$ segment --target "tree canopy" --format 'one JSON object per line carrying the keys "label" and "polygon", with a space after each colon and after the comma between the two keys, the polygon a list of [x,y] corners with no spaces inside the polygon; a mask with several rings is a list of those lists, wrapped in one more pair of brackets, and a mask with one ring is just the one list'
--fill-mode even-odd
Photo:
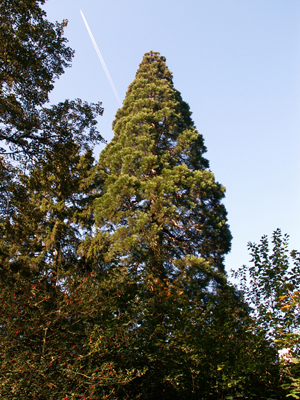
{"label": "tree canopy", "polygon": [[[63,31],[67,24],[66,20],[61,23],[53,24],[46,19],[46,14],[39,5],[45,4],[45,0],[33,0],[11,1],[3,0],[0,4],[0,52],[1,56],[0,65],[0,140],[2,144],[0,155],[8,155],[18,158],[27,155],[32,157],[39,153],[42,148],[70,137],[71,133],[76,139],[88,144],[102,139],[95,128],[95,116],[104,112],[100,105],[89,105],[81,101],[65,101],[51,108],[43,108],[44,104],[48,102],[48,96],[54,85],[54,80],[58,78],[70,64],[74,52],[66,45],[67,40],[63,35]],[[89,135],[82,134],[88,127],[90,130]]]}
{"label": "tree canopy", "polygon": [[[283,380],[277,351],[261,320],[256,320],[243,296],[227,281],[223,259],[230,250],[231,239],[226,210],[223,203],[225,188],[217,182],[209,168],[203,136],[196,131],[189,107],[173,84],[172,75],[163,56],[155,52],[146,53],[113,123],[114,137],[101,153],[97,164],[93,158],[93,145],[103,139],[96,127],[96,117],[104,112],[100,104],[89,104],[79,99],[48,106],[48,96],[56,80],[70,64],[73,53],[62,33],[67,22],[52,24],[41,7],[45,0],[1,0],[0,5],[0,103],[0,180],[0,360],[0,397],[7,399],[173,399],[284,399],[283,384],[291,385],[292,380]],[[277,290],[276,274],[285,270],[285,260],[278,241],[279,250],[272,259],[276,268],[272,277],[270,264],[262,263],[260,279],[266,290],[268,281]],[[295,308],[298,294],[287,285],[279,294],[286,310]],[[299,260],[295,252],[296,268],[293,277],[296,283]],[[254,248],[255,263],[259,258],[260,249]],[[269,292],[257,299],[267,301]]]}
{"label": "tree canopy", "polygon": [[201,287],[208,285],[211,279],[221,283],[224,275],[223,257],[230,249],[231,236],[227,222],[225,206],[220,203],[224,196],[225,188],[215,181],[213,174],[208,168],[208,162],[203,156],[206,150],[202,136],[196,131],[188,104],[183,101],[180,94],[173,86],[172,75],[165,63],[165,58],[158,53],[150,52],[145,55],[134,80],[128,89],[122,108],[117,112],[113,127],[115,136],[102,152],[95,171],[96,180],[100,182],[99,189],[99,198],[95,200],[95,210],[96,224],[99,228],[98,237],[107,243],[107,261],[115,259],[122,264],[138,270],[142,268],[150,279],[173,279],[184,270],[188,275],[192,274]]}
{"label": "tree canopy", "polygon": [[299,387],[300,379],[299,363],[300,345],[299,336],[300,272],[300,253],[295,250],[289,251],[289,237],[286,233],[284,236],[279,228],[272,233],[271,241],[266,234],[261,239],[259,243],[249,243],[248,247],[252,257],[250,266],[243,266],[235,273],[235,277],[239,279],[244,298],[252,308],[251,314],[255,318],[257,325],[265,331],[266,336],[271,339],[271,345],[277,349],[281,366],[281,385],[287,392],[288,397],[299,398],[300,391]]}

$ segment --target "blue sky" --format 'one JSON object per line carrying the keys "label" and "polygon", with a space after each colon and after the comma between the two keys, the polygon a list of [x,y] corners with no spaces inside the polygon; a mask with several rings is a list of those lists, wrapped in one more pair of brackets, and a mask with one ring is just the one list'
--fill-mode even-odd
{"label": "blue sky", "polygon": [[199,132],[203,134],[208,151],[206,155],[217,180],[227,188],[225,202],[233,238],[231,253],[226,258],[226,270],[236,269],[249,261],[247,241],[258,242],[263,233],[269,235],[277,228],[290,235],[291,248],[300,249],[300,88],[300,0],[227,0],[126,0],[95,1],[89,0],[49,0],[44,7],[50,21],[70,21],[64,33],[75,52],[73,64],[57,82],[50,98],[51,104],[69,98],[79,98],[92,102],[102,101],[105,110],[103,117],[99,118],[99,130],[106,140],[110,141],[113,135],[111,128],[118,104],[94,48],[80,14],[82,9],[122,101],[128,86],[133,80],[144,53],[151,50],[158,51],[166,57],[169,69],[173,72],[175,88],[181,92],[183,98],[190,106],[195,124]]}

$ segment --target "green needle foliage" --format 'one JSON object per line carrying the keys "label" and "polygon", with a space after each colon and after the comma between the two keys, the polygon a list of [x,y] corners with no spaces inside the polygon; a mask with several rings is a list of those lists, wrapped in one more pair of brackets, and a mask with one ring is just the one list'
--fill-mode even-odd
{"label": "green needle foliage", "polygon": [[96,116],[104,112],[100,105],[90,105],[80,100],[62,102],[49,108],[43,107],[55,80],[68,65],[73,53],[65,44],[63,29],[66,23],[55,25],[47,21],[45,13],[40,7],[44,0],[0,1],[0,61],[1,65],[0,82],[0,138],[2,146],[0,160],[0,355],[0,397],[4,399],[23,399],[104,398],[113,394],[121,386],[144,372],[125,369],[126,354],[120,355],[124,343],[130,342],[131,337],[123,333],[122,324],[129,325],[130,318],[124,314],[120,319],[116,311],[127,297],[121,287],[127,287],[122,274],[97,277],[93,275],[91,267],[78,252],[78,248],[86,233],[93,229],[89,211],[91,201],[88,177],[94,162],[91,150],[93,144],[102,139],[95,128]]}
{"label": "green needle foliage", "polygon": [[[171,73],[166,66],[164,57],[152,52],[145,55],[114,122],[114,138],[101,154],[98,164],[94,165],[92,146],[103,139],[96,128],[96,116],[104,112],[100,104],[88,104],[80,100],[67,101],[45,108],[54,81],[70,63],[73,53],[62,34],[66,23],[53,25],[40,7],[46,0],[0,0],[0,181],[0,397],[7,400],[26,399],[153,399],[280,399],[277,352],[249,315],[248,309],[234,288],[227,285],[223,258],[230,249],[231,236],[222,200],[226,189],[216,182],[204,154],[206,150],[202,137],[195,128],[189,108],[173,85]],[[299,293],[294,291],[283,308],[295,308]],[[293,386],[290,393],[299,393]],[[290,380],[286,380],[287,385],[295,384]]]}
{"label": "green needle foliage", "polygon": [[126,359],[128,370],[142,371],[142,374],[119,390],[117,398],[144,399],[192,399],[279,398],[276,390],[279,377],[276,365],[276,352],[270,347],[263,334],[255,336],[255,326],[248,315],[247,309],[233,288],[227,287],[223,261],[230,248],[231,235],[227,224],[226,211],[222,204],[225,188],[216,182],[203,155],[206,150],[202,137],[195,128],[189,108],[173,85],[171,73],[159,53],[150,52],[145,55],[113,124],[114,138],[101,153],[99,161],[92,174],[96,231],[81,246],[82,254],[99,274],[124,272],[131,284],[126,290],[131,296],[117,309],[120,315],[131,315],[127,333],[137,332],[130,350],[131,357]]}
{"label": "green needle foliage", "polygon": [[25,175],[16,168],[10,172],[18,175],[17,180],[10,183],[10,213],[0,219],[0,340],[1,348],[0,397],[8,399],[20,399],[95,398],[109,395],[117,389],[119,385],[126,383],[143,372],[123,369],[125,354],[120,355],[124,343],[130,341],[131,337],[125,335],[121,325],[130,323],[130,319],[125,314],[118,318],[117,310],[127,296],[122,289],[131,285],[125,285],[122,274],[95,277],[90,268],[78,253],[78,248],[86,232],[91,231],[91,221],[81,215],[90,202],[87,192],[89,188],[85,182],[94,162],[90,151],[80,154],[80,146],[72,141],[53,146],[53,152],[45,152],[45,158],[39,159]]}
{"label": "green needle foliage", "polygon": [[127,368],[128,358],[133,355],[130,351],[135,334],[123,328],[131,322],[125,314],[117,314],[118,307],[128,297],[123,287],[129,286],[121,273],[100,279],[92,273],[84,278],[76,274],[76,270],[65,276],[64,280],[55,285],[44,275],[30,274],[30,266],[26,269],[23,262],[23,270],[16,271],[10,265],[2,266],[0,277],[0,360],[1,364],[0,375],[0,397],[6,399],[93,399],[118,398],[118,389],[145,372]]}
{"label": "green needle foliage", "polygon": [[95,173],[96,178],[99,182],[99,197],[95,202],[96,224],[99,228],[97,241],[105,242],[107,247],[106,262],[116,261],[121,265],[126,265],[132,274],[143,272],[150,287],[167,279],[173,280],[183,273],[193,277],[189,285],[193,281],[198,288],[204,289],[213,281],[219,283],[224,281],[224,256],[230,249],[231,235],[227,223],[225,207],[221,203],[225,191],[224,187],[215,181],[213,173],[208,168],[208,161],[202,156],[206,150],[202,136],[196,131],[188,104],[183,101],[180,94],[173,86],[172,75],[165,63],[165,58],[158,53],[150,52],[145,55],[134,80],[128,89],[122,108],[118,110],[113,126],[115,135],[113,139],[102,152]]}

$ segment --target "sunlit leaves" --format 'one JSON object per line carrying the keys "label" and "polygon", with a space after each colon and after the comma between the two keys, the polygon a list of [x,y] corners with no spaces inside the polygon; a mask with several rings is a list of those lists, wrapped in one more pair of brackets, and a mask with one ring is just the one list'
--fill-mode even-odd
{"label": "sunlit leaves", "polygon": [[231,237],[226,218],[226,210],[221,203],[225,189],[215,181],[214,176],[208,169],[208,162],[203,155],[206,150],[202,136],[195,130],[188,104],[183,101],[180,94],[173,86],[172,75],[165,63],[165,58],[154,52],[146,53],[134,79],[128,89],[122,108],[118,110],[113,126],[115,135],[113,139],[102,152],[95,170],[95,176],[99,182],[99,198],[95,200],[95,215],[100,237],[107,231],[110,242],[107,249],[109,259],[116,259],[120,264],[139,265],[150,279],[155,278],[162,280],[176,275],[176,262],[190,255],[206,259],[220,274],[224,273],[223,258],[230,248]]}

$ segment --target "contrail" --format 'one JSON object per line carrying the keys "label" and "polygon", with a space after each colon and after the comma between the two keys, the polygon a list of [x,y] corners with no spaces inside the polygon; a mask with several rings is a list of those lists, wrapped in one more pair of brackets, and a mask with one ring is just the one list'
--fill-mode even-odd
{"label": "contrail", "polygon": [[99,59],[101,63],[106,75],[109,82],[113,91],[120,106],[120,108],[122,104],[119,97],[114,84],[107,68],[103,58],[98,47],[93,35],[90,29],[82,11],[80,9],[80,12],[88,32],[95,49]]}

